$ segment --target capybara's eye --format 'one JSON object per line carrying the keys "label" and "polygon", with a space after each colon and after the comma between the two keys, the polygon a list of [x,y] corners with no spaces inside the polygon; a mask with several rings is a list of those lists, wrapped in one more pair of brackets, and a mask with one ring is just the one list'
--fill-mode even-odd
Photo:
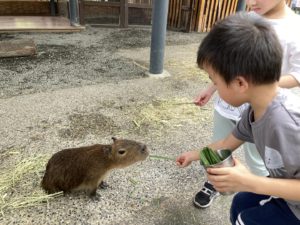
{"label": "capybara's eye", "polygon": [[124,150],[119,150],[118,153],[122,155],[125,154],[126,151]]}

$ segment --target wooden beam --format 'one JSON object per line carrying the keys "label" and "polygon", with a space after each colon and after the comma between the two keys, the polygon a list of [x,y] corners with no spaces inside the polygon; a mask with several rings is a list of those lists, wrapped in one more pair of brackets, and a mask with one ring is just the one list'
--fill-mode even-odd
{"label": "wooden beam", "polygon": [[96,2],[88,1],[84,1],[84,4],[87,6],[92,6],[94,5],[106,7],[120,7],[120,2]]}
{"label": "wooden beam", "polygon": [[0,44],[0,58],[11,57],[30,56],[36,55],[36,48],[33,40],[14,40],[12,41],[1,41]]}
{"label": "wooden beam", "polygon": [[151,9],[152,7],[152,5],[146,4],[139,4],[129,3],[128,6],[130,8],[138,8],[147,9]]}

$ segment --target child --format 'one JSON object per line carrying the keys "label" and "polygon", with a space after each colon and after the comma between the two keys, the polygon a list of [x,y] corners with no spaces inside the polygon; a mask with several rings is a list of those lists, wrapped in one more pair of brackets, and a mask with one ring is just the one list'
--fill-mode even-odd
{"label": "child", "polygon": [[[281,74],[282,50],[280,43],[274,30],[267,22],[260,18],[242,14],[237,14],[217,23],[202,42],[198,51],[197,64],[208,73],[221,98],[233,106],[237,107],[245,103],[249,103],[248,107],[244,112],[233,131],[225,138],[209,145],[214,150],[225,148],[235,150],[246,141],[254,143],[268,170],[270,177],[259,176],[252,173],[235,158],[235,167],[207,169],[207,178],[217,191],[222,192],[232,191],[237,192],[231,206],[231,224],[261,224],[279,224],[300,225],[300,219],[300,99],[295,96],[288,90],[278,88],[278,82]],[[176,160],[178,167],[185,167],[195,160],[199,160],[199,150],[182,153]]]}
{"label": "child", "polygon": [[[283,61],[279,86],[286,88],[292,88],[300,85],[300,32],[296,33],[300,22],[300,16],[296,15],[286,4],[285,0],[247,0],[247,4],[254,11],[249,13],[252,16],[262,16],[270,23],[275,30],[279,38],[283,51]],[[233,107],[220,98],[218,97],[215,102],[213,134],[213,141],[221,139],[227,136],[241,117],[242,113],[247,106],[243,105],[239,107]],[[245,160],[249,168],[254,174],[262,176],[267,176],[269,175],[260,156],[257,151],[254,144],[246,142],[243,146],[245,154]],[[205,182],[202,189],[194,196],[194,206],[204,208],[209,206],[218,194],[210,183]],[[208,88],[201,92],[195,101],[195,104],[202,106],[206,104],[214,93],[216,89],[214,85],[208,86]]]}

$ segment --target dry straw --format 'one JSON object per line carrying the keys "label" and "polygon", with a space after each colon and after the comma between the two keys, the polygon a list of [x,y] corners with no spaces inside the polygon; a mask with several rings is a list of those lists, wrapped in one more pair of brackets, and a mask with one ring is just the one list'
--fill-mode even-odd
{"label": "dry straw", "polygon": [[[0,216],[4,216],[4,212],[7,210],[34,206],[48,201],[48,200],[61,195],[61,192],[49,195],[46,194],[40,189],[39,184],[40,178],[39,174],[44,168],[47,161],[49,157],[44,155],[45,156],[37,156],[29,158],[24,159],[15,165],[14,168],[10,168],[0,172],[0,208],[1,212]],[[27,196],[23,196],[15,189],[18,184],[18,188],[31,191]],[[31,184],[31,187],[26,187],[28,184],[28,180],[32,180],[33,182],[37,179],[32,178],[32,175],[38,175],[38,180],[37,184]]]}
{"label": "dry straw", "polygon": [[196,106],[190,99],[181,98],[169,99],[171,100],[159,99],[154,101],[148,105],[143,105],[139,112],[137,116],[133,121],[136,127],[140,129],[146,127],[152,127],[156,129],[161,129],[165,127],[178,127],[183,126],[183,122],[187,122],[193,123],[197,121],[205,119],[206,120],[208,119],[209,113],[206,108]]}

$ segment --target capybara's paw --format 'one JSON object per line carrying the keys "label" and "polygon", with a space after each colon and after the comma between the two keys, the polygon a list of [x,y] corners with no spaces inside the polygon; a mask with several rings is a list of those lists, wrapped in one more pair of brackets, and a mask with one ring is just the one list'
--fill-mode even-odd
{"label": "capybara's paw", "polygon": [[99,188],[102,189],[107,189],[109,186],[107,182],[103,181],[101,181],[100,185],[99,183]]}

